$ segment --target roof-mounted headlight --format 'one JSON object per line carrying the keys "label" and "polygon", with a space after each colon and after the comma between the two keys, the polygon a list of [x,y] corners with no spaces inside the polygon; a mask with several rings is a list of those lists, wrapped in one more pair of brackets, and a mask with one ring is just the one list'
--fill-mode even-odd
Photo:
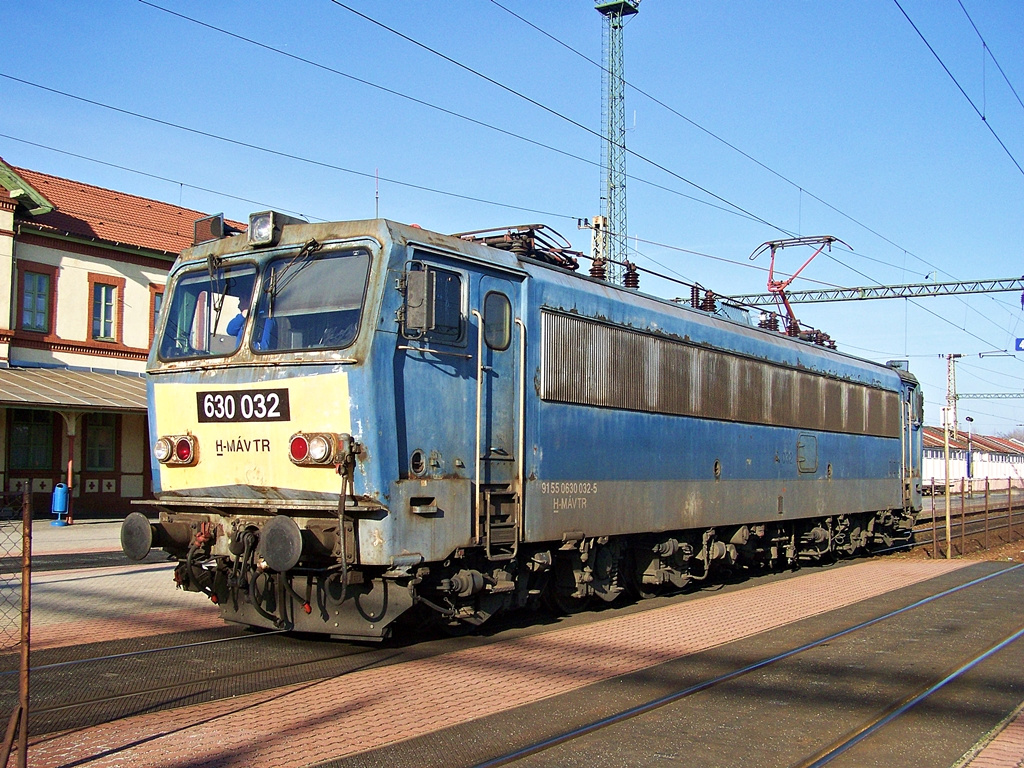
{"label": "roof-mounted headlight", "polygon": [[275,245],[279,239],[283,226],[293,224],[303,224],[308,222],[274,211],[266,211],[251,214],[249,218],[248,237],[248,245],[259,247]]}

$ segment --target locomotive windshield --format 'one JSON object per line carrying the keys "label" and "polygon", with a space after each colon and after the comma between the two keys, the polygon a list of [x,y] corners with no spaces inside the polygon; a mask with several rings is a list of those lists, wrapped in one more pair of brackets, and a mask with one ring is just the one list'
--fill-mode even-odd
{"label": "locomotive windshield", "polygon": [[304,251],[295,257],[286,257],[271,262],[266,268],[259,293],[251,346],[258,353],[344,348],[354,341],[358,328],[370,257],[366,248],[328,253]]}
{"label": "locomotive windshield", "polygon": [[232,325],[234,319],[251,304],[257,269],[253,263],[200,269],[185,274],[176,282],[170,302],[164,333],[160,341],[159,355],[164,360],[230,355],[238,349],[242,331]]}
{"label": "locomotive windshield", "polygon": [[215,264],[184,273],[172,288],[165,329],[159,345],[159,357],[164,360],[173,360],[230,356],[246,344],[256,354],[343,348],[353,343],[358,329],[371,254],[364,248],[328,251],[303,248],[299,253],[272,260],[262,268],[262,278],[257,286],[257,266],[251,263],[228,265]]}

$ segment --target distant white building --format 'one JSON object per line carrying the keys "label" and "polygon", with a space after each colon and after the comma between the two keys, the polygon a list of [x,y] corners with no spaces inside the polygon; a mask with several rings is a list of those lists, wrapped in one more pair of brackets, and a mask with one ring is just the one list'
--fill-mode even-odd
{"label": "distant white building", "polygon": [[[1024,444],[1013,439],[974,434],[959,431],[955,438],[951,433],[949,443],[949,477],[951,484],[958,488],[961,480],[970,481],[975,489],[982,489],[987,478],[992,487],[1005,487],[1012,479],[1014,487],[1024,487]],[[924,427],[922,480],[926,490],[933,485],[943,486],[945,482],[945,466],[943,432],[942,427]]]}

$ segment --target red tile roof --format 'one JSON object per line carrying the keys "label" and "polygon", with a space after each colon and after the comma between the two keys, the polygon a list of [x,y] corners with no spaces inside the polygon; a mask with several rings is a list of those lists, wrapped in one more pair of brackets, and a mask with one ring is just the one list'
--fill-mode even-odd
{"label": "red tile roof", "polygon": [[[15,172],[54,205],[54,210],[44,214],[24,217],[23,221],[43,230],[70,234],[117,244],[132,246],[175,254],[192,244],[194,221],[210,214],[17,167],[11,166]],[[229,221],[235,227],[244,229],[244,225]]]}
{"label": "red tile roof", "polygon": [[[976,434],[971,435],[968,431],[959,430],[956,438],[950,433],[949,443],[951,450],[966,450],[969,435],[971,438],[973,450],[991,453],[999,453],[1013,455],[1024,454],[1024,445],[1014,440],[1008,438]],[[926,426],[923,433],[923,445],[927,448],[939,448],[943,447],[942,427]]]}

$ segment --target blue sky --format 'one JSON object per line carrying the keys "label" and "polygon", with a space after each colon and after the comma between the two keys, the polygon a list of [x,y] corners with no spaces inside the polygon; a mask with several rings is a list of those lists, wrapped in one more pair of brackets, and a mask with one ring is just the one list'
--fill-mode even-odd
{"label": "blue sky", "polygon": [[[155,4],[225,31],[204,27],[138,0],[58,1],[10,4],[0,34],[0,156],[16,165],[242,219],[267,206],[323,220],[374,217],[379,173],[379,215],[448,232],[524,223],[547,223],[585,251],[590,241],[575,220],[600,213],[601,71],[574,51],[600,62],[602,21],[590,0],[344,1],[345,5],[415,40],[419,46],[329,0],[266,2],[152,0]],[[773,1],[645,0],[625,29],[625,79],[679,114],[628,88],[628,229],[638,265],[730,295],[764,291],[767,259],[747,260],[759,243],[790,234],[836,236],[852,246],[815,259],[792,289],[1024,276],[1024,171],[1024,108],[999,71],[1024,96],[1024,14],[1016,3],[976,0]],[[801,321],[830,333],[843,351],[876,360],[907,359],[926,389],[926,421],[939,424],[946,379],[944,354],[962,353],[957,373],[960,392],[1024,392],[1024,357],[986,352],[1012,349],[1024,326],[1018,293],[979,296],[796,306]],[[980,432],[1006,433],[1024,423],[1024,400],[963,400],[958,411]],[[644,276],[641,289],[661,295],[685,295],[687,289]],[[974,104],[968,101],[904,15],[901,6]],[[786,250],[780,268],[803,264],[804,252]]]}

